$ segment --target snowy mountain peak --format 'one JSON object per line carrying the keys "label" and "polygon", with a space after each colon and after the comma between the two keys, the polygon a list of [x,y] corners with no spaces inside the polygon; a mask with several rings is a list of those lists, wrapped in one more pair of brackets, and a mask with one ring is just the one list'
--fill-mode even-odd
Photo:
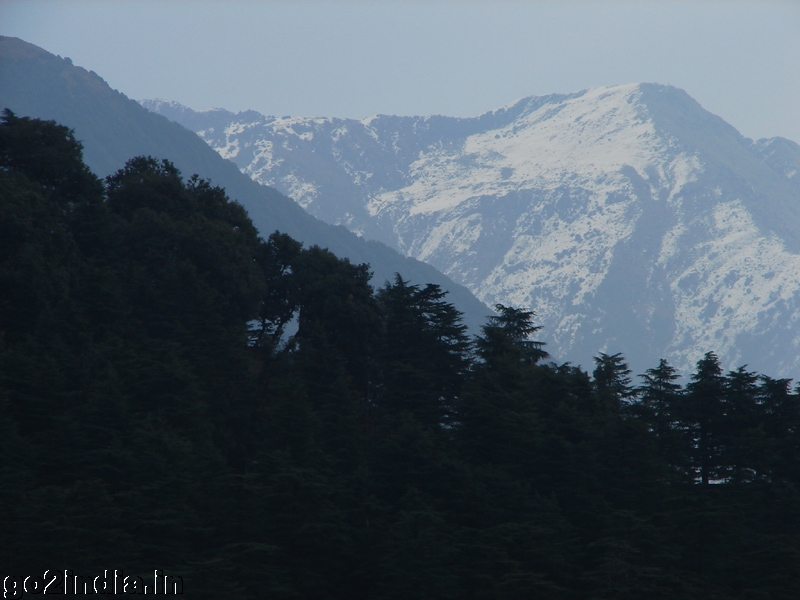
{"label": "snowy mountain peak", "polygon": [[[697,159],[686,152],[668,158],[670,140],[660,136],[646,106],[641,103],[641,89],[637,84],[588,90],[580,94],[537,102],[537,98],[525,99],[525,107],[513,121],[469,135],[458,145],[430,148],[408,167],[414,181],[413,186],[376,194],[368,205],[371,216],[376,216],[391,203],[405,202],[411,214],[429,213],[452,208],[476,195],[502,195],[528,186],[534,180],[540,188],[554,189],[564,185],[566,174],[579,177],[585,186],[615,189],[620,179],[616,175],[621,169],[632,168],[638,172],[657,179],[652,185],[669,186],[673,193],[693,177],[699,166]],[[647,172],[655,157],[660,168],[653,174]],[[446,181],[457,182],[458,186],[442,189]]]}
{"label": "snowy mountain peak", "polygon": [[528,97],[473,118],[377,116],[362,120],[263,117],[255,113],[182,113],[179,120],[252,177],[286,192],[316,216],[385,242],[436,267],[468,286],[482,301],[534,308],[541,319],[551,355],[589,367],[596,352],[623,352],[638,373],[665,357],[686,372],[707,350],[714,350],[730,369],[749,361],[751,368],[791,376],[800,374],[800,332],[795,333],[800,305],[800,167],[800,146],[782,138],[752,142],[678,88],[655,84],[627,84],[585,90],[571,94]]}

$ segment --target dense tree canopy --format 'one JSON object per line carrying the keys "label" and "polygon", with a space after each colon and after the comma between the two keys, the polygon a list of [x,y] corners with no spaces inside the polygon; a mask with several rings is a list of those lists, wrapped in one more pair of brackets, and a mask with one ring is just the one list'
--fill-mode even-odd
{"label": "dense tree canopy", "polygon": [[67,128],[5,112],[0,123],[0,510],[0,566],[15,577],[66,568],[88,576],[113,568],[148,577],[154,568],[184,578],[184,594],[194,598],[498,598],[682,598],[800,598],[800,397],[789,381],[738,369],[725,374],[712,351],[701,358],[686,387],[666,360],[642,375],[637,386],[621,354],[599,354],[592,375],[573,365],[550,363],[533,310],[498,305],[477,339],[471,339],[442,289],[397,278],[373,291],[368,266],[351,264],[318,247],[307,248],[280,232],[261,240],[243,209],[219,188],[195,175],[186,181],[169,161],[138,156],[101,182],[83,164],[80,145]]}

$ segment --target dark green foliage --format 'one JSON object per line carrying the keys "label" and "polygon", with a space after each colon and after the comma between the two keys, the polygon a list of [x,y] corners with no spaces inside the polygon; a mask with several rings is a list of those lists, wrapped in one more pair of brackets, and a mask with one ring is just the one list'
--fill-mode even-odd
{"label": "dark green foliage", "polygon": [[80,145],[63,126],[5,114],[0,125],[0,525],[0,562],[6,576],[66,567],[87,575],[114,568],[145,576],[155,568],[184,577],[184,593],[190,598],[465,598],[482,599],[797,598],[800,593],[800,398],[789,382],[738,369],[724,374],[714,353],[705,354],[684,391],[673,368],[663,360],[634,387],[623,356],[599,354],[593,376],[574,366],[549,363],[531,312],[499,305],[473,344],[467,337],[460,316],[437,285],[413,286],[400,276],[373,293],[368,265],[357,265],[277,232],[262,241],[246,214],[224,191],[195,176],[186,181],[169,161],[137,157],[102,183],[83,167]]}
{"label": "dark green foliage", "polygon": [[630,371],[621,354],[608,355],[601,352],[595,359],[595,368],[593,373],[594,385],[599,407],[603,410],[619,413],[624,403],[635,393],[631,384]]}
{"label": "dark green foliage", "polygon": [[676,382],[681,376],[665,359],[661,359],[657,368],[648,369],[641,377],[642,384],[637,391],[639,401],[630,407],[630,413],[645,424],[656,439],[656,443],[669,479],[675,481],[683,481],[687,478],[682,468],[688,461],[685,433],[682,429],[680,418],[684,400],[682,387]]}
{"label": "dark green foliage", "polygon": [[453,421],[456,402],[469,365],[468,356],[470,345],[460,313],[444,300],[446,293],[433,283],[423,288],[408,284],[398,273],[393,284],[388,283],[376,294],[385,322],[385,331],[380,350],[380,361],[383,366],[381,375],[382,387],[374,394],[374,401],[384,411],[396,415],[404,412],[423,426],[434,429]]}
{"label": "dark green foliage", "polygon": [[697,364],[697,369],[688,385],[682,412],[683,421],[686,425],[685,432],[693,449],[691,456],[691,469],[694,475],[703,485],[708,485],[712,479],[717,480],[723,477],[720,453],[722,451],[720,433],[724,408],[724,395],[725,383],[717,356],[712,352],[708,352]]}
{"label": "dark green foliage", "polygon": [[496,359],[502,359],[511,354],[515,355],[520,362],[535,363],[548,357],[548,353],[543,350],[544,342],[528,340],[530,335],[540,330],[541,326],[533,325],[534,312],[496,304],[495,309],[499,315],[490,317],[487,324],[482,327],[483,335],[477,339],[477,350],[478,356],[488,363]]}
{"label": "dark green foliage", "polygon": [[51,121],[45,122],[25,117],[20,118],[8,109],[4,109],[0,122],[2,124],[0,136],[0,170],[23,175],[31,185],[65,203],[77,201],[86,201],[99,195],[101,191],[99,182],[82,160],[82,145],[75,138],[72,131]]}

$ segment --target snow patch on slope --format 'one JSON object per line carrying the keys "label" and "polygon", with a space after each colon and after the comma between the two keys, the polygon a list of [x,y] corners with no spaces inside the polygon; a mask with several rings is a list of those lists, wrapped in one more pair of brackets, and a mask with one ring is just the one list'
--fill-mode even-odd
{"label": "snow patch on slope", "polygon": [[[796,309],[800,282],[800,256],[787,251],[781,240],[774,235],[766,236],[758,229],[741,201],[737,199],[715,205],[711,215],[712,232],[707,240],[694,248],[696,259],[684,270],[675,274],[671,288],[675,299],[677,331],[669,350],[689,362],[697,361],[700,352],[692,347],[737,349],[736,338],[743,333],[759,333],[778,325],[776,305],[790,309],[789,325],[796,325],[800,316]],[[738,349],[736,353],[739,360],[746,360],[746,349]]]}
{"label": "snow patch on slope", "polygon": [[[800,368],[799,337],[793,334],[800,305],[800,256],[789,251],[783,240],[750,212],[760,198],[752,185],[742,185],[751,161],[767,160],[782,181],[797,182],[800,149],[787,140],[737,141],[742,136],[725,134],[723,123],[682,92],[665,86],[631,84],[592,89],[568,95],[526,98],[473,119],[375,116],[361,121],[227,113],[227,122],[200,127],[207,142],[258,181],[278,188],[319,217],[381,240],[433,265],[470,288],[482,301],[533,308],[544,326],[549,349],[555,357],[586,357],[598,351],[619,351],[619,343],[654,355],[647,357],[649,368],[663,355],[685,370],[707,350],[715,350],[727,365],[751,358],[749,343],[771,352],[774,342],[792,350],[784,363]],[[687,135],[688,123],[704,132],[701,143]],[[779,201],[793,207],[793,196]],[[640,340],[654,340],[649,348]]]}

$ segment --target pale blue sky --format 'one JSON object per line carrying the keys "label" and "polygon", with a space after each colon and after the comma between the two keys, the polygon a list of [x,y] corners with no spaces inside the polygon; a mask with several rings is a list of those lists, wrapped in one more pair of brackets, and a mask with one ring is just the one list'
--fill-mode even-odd
{"label": "pale blue sky", "polygon": [[444,1],[351,1],[69,0],[0,0],[0,34],[22,38],[100,74],[111,86],[135,99],[159,97],[176,100],[195,108],[253,109],[272,115],[336,116],[362,118],[376,114],[473,116],[528,95],[571,92],[594,86],[645,81],[677,85],[750,138],[784,136],[800,142],[800,0],[682,1],[676,0]]}

